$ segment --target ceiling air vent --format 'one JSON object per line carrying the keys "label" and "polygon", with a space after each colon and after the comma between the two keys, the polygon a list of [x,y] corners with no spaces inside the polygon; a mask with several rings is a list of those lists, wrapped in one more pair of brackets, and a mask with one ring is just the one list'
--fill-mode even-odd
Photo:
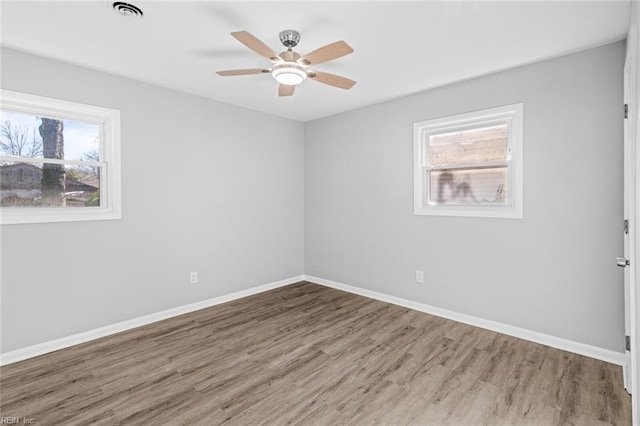
{"label": "ceiling air vent", "polygon": [[113,2],[113,8],[115,12],[122,16],[129,17],[142,17],[143,13],[141,9],[134,5],[129,3],[123,2]]}

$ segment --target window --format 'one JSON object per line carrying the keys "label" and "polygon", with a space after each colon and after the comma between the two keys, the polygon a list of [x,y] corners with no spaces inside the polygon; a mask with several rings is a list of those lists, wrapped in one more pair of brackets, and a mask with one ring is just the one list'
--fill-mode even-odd
{"label": "window", "polygon": [[419,215],[436,215],[517,218],[523,218],[523,187],[522,183],[523,169],[522,153],[523,137],[523,104],[516,104],[459,115],[414,123],[414,214]]}
{"label": "window", "polygon": [[0,91],[0,223],[8,224],[116,219],[121,218],[120,195],[120,122],[119,111],[5,90]]}

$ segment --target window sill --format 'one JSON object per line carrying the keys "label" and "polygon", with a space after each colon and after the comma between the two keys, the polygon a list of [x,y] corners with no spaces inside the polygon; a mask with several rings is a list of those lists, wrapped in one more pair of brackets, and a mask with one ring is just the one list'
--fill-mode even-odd
{"label": "window sill", "polygon": [[4,225],[61,222],[91,221],[100,220],[116,220],[121,219],[121,212],[119,208],[108,209],[99,207],[61,207],[59,208],[41,208],[37,209],[27,208],[5,208],[0,213],[0,224]]}
{"label": "window sill", "polygon": [[432,206],[426,206],[416,207],[414,210],[414,215],[439,216],[469,217],[490,218],[523,219],[523,213],[521,209],[517,209],[513,207],[506,207],[502,206],[498,207],[488,206],[472,206],[466,205],[458,207],[456,206],[441,206],[436,205]]}

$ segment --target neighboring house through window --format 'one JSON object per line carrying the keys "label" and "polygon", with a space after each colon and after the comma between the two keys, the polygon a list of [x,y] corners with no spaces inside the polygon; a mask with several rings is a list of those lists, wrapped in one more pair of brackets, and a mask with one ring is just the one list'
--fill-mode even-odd
{"label": "neighboring house through window", "polygon": [[516,104],[469,113],[414,123],[414,211],[415,215],[433,215],[522,218],[523,190],[522,186],[523,104]]}
{"label": "neighboring house through window", "polygon": [[116,219],[121,218],[120,193],[120,136],[119,111],[88,105],[10,91],[2,89],[0,96],[0,216],[1,224]]}

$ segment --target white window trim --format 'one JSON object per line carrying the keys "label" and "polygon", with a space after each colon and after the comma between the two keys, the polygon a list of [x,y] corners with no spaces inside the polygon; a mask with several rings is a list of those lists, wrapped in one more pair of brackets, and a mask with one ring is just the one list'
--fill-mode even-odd
{"label": "white window trim", "polygon": [[[455,216],[501,218],[508,218],[523,219],[523,104],[519,103],[484,110],[429,120],[414,123],[414,215]],[[493,124],[507,124],[509,130],[508,141],[509,145],[508,164],[509,194],[509,205],[442,205],[430,204],[428,200],[428,190],[426,154],[430,134],[437,132],[463,130]]]}
{"label": "white window trim", "polygon": [[[121,219],[121,191],[120,112],[116,110],[95,106],[7,90],[0,88],[0,108],[12,111],[38,115],[45,115],[65,119],[81,121],[100,125],[102,130],[100,159],[101,171],[100,200],[105,202],[102,206],[90,207],[0,207],[0,224],[16,224],[58,222],[104,220]],[[2,160],[11,160],[20,157],[0,156]],[[79,164],[84,163],[79,161],[72,162],[67,160],[64,164]],[[60,162],[52,159],[43,159],[47,162]],[[32,162],[44,162],[39,159],[31,159]]]}

